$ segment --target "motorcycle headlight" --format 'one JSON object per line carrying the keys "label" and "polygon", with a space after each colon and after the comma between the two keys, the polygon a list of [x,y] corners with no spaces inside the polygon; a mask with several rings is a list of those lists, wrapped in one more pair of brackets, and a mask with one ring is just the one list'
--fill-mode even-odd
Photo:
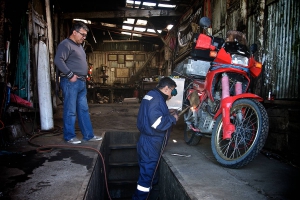
{"label": "motorcycle headlight", "polygon": [[248,66],[248,58],[244,56],[236,54],[232,54],[231,56],[232,60],[231,62],[232,64],[236,64],[246,66]]}

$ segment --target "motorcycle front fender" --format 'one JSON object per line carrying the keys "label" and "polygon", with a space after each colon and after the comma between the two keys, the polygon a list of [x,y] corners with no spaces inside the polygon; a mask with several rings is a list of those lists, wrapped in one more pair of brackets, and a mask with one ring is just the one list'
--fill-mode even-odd
{"label": "motorcycle front fender", "polygon": [[230,110],[232,106],[233,103],[237,100],[243,98],[248,98],[257,99],[258,101],[262,101],[263,99],[257,95],[250,93],[245,93],[234,96],[230,96],[223,99],[222,99],[220,108],[214,117],[215,120],[222,112],[223,128],[223,139],[229,139],[231,138],[231,134],[235,131],[235,126],[231,123],[230,122]]}

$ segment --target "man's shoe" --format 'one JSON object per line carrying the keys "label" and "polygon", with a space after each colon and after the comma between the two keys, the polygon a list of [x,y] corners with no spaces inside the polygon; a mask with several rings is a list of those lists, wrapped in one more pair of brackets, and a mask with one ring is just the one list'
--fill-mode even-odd
{"label": "man's shoe", "polygon": [[94,136],[94,137],[87,141],[98,141],[102,140],[102,137],[98,136]]}
{"label": "man's shoe", "polygon": [[82,142],[80,140],[75,137],[76,138],[73,138],[67,141],[68,143],[75,144],[79,144]]}

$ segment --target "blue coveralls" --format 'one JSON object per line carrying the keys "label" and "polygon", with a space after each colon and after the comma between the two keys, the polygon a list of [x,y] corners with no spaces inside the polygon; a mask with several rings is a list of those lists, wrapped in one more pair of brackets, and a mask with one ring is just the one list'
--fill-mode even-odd
{"label": "blue coveralls", "polygon": [[132,199],[135,200],[147,199],[149,193],[152,185],[156,184],[158,180],[153,180],[159,160],[161,152],[167,142],[172,124],[176,124],[176,120],[174,116],[170,115],[164,96],[164,94],[157,89],[153,89],[146,94],[143,99],[140,106],[138,115],[137,120],[137,127],[141,133],[139,140],[137,144],[137,149],[140,172],[137,187]]}

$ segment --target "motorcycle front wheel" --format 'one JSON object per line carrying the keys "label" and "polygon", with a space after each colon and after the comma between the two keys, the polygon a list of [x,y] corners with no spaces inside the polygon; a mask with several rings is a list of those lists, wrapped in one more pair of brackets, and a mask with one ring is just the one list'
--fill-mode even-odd
{"label": "motorcycle front wheel", "polygon": [[212,151],[217,161],[223,166],[229,168],[240,168],[246,165],[254,159],[259,153],[263,147],[267,138],[269,127],[269,123],[268,116],[266,110],[262,104],[257,101],[253,99],[239,99],[233,103],[232,107],[230,111],[230,122],[235,125],[235,132],[232,134],[230,139],[223,139],[223,128],[222,114],[217,119],[212,133],[211,144]]}

